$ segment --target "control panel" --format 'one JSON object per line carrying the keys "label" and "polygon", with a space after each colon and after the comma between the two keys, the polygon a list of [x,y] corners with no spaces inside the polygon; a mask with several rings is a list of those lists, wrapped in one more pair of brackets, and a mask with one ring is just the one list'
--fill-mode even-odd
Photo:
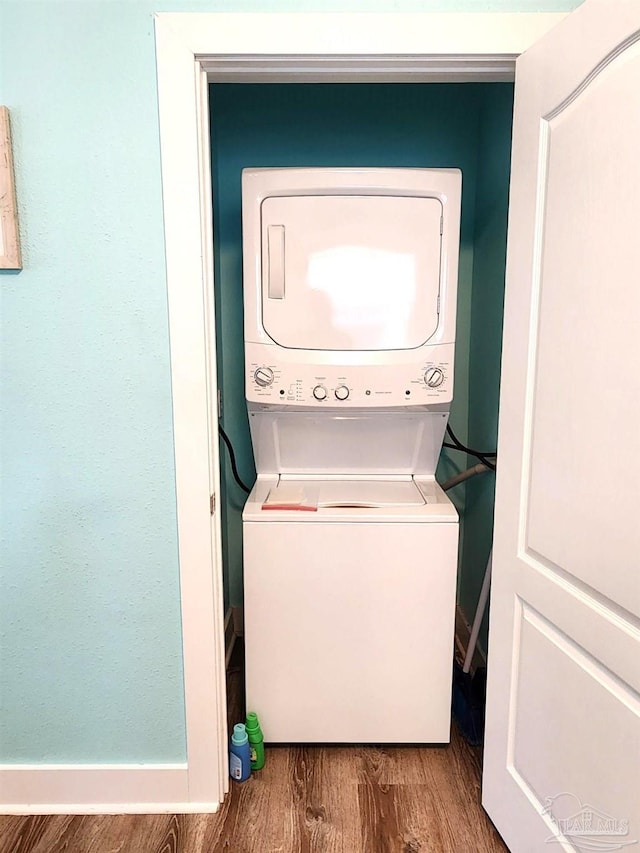
{"label": "control panel", "polygon": [[266,361],[249,361],[246,366],[246,397],[248,401],[267,404],[327,407],[388,407],[450,402],[453,394],[453,346],[442,346],[422,363],[407,365],[323,365],[287,364]]}

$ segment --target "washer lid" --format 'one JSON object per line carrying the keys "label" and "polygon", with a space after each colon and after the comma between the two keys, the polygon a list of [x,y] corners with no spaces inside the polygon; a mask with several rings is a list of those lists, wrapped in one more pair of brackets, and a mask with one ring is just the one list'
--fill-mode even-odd
{"label": "washer lid", "polygon": [[314,510],[320,508],[338,508],[342,507],[365,508],[406,507],[424,506],[426,502],[423,495],[412,480],[351,480],[347,479],[335,480],[307,480],[294,478],[282,479],[271,489],[263,505],[264,509]]}
{"label": "washer lid", "polygon": [[320,196],[268,197],[261,206],[262,269],[262,321],[265,332],[280,346],[294,349],[356,351],[414,349],[425,343],[437,330],[439,305],[442,204],[437,198],[384,196]]}
{"label": "washer lid", "polygon": [[[278,524],[337,523],[361,524],[374,523],[458,523],[458,515],[451,501],[432,477],[415,479],[412,483],[401,477],[399,482],[404,492],[404,486],[411,486],[420,492],[420,497],[414,500],[411,488],[406,491],[407,503],[394,502],[398,497],[395,487],[396,481],[377,481],[375,495],[385,501],[382,505],[371,506],[360,504],[321,506],[312,506],[305,489],[317,487],[318,481],[303,477],[258,476],[243,511],[243,521],[273,524],[273,535],[278,536]],[[270,506],[271,511],[265,511],[267,497],[278,484],[285,484],[289,488],[283,494],[291,499],[302,499],[302,504],[275,509],[277,504]],[[348,478],[332,478],[345,483],[352,497],[354,492],[351,488],[354,482]],[[357,533],[353,544],[357,551]],[[374,483],[377,478],[371,478],[367,483]],[[303,484],[302,495],[299,489],[299,484]],[[322,479],[321,484],[328,482]]]}

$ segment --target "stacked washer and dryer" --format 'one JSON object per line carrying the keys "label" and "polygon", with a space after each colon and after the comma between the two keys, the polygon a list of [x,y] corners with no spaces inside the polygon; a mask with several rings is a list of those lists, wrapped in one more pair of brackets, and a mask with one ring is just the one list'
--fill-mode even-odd
{"label": "stacked washer and dryer", "polygon": [[246,396],[257,478],[243,512],[246,679],[247,706],[259,712],[266,738],[270,742],[432,743],[449,741],[458,533],[458,515],[451,503],[434,478],[452,400],[461,188],[461,172],[451,169],[295,169],[244,169],[242,180]]}

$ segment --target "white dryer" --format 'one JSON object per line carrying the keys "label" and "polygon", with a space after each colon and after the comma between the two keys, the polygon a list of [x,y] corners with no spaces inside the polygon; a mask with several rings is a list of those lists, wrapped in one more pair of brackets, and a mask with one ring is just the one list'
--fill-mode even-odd
{"label": "white dryer", "polygon": [[243,243],[245,322],[246,396],[258,478],[243,512],[245,637],[247,705],[260,714],[266,739],[272,742],[447,742],[449,737],[458,532],[457,512],[434,478],[452,397],[461,183],[459,170],[381,169],[277,169],[243,171]]}

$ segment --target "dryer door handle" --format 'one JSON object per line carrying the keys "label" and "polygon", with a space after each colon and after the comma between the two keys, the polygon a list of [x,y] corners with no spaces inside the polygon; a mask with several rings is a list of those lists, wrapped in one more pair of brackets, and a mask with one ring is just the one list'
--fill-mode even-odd
{"label": "dryer door handle", "polygon": [[285,295],[285,225],[268,225],[267,233],[268,243],[268,297],[271,299],[284,299]]}

